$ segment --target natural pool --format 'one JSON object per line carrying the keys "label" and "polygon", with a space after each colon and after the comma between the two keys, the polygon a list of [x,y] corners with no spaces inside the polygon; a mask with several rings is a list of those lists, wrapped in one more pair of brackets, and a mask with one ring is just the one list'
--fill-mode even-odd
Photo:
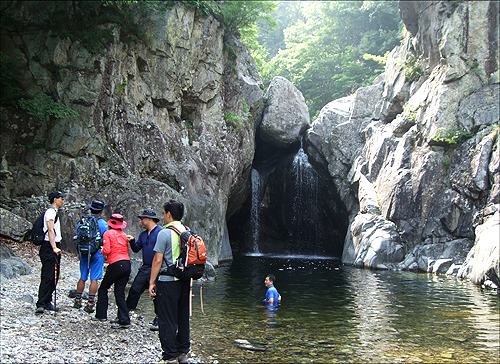
{"label": "natural pool", "polygon": [[[217,281],[203,283],[204,315],[200,307],[200,282],[194,282],[193,313],[191,327],[193,342],[202,344],[197,351],[219,363],[234,362],[246,363],[255,362],[397,362],[499,362],[499,296],[495,293],[454,278],[422,274],[364,270],[339,265],[337,261],[329,259],[248,256],[236,257],[234,261],[217,269]],[[284,299],[276,309],[268,309],[262,302],[266,289],[263,283],[265,276],[270,273],[276,276],[275,285]],[[263,352],[239,348],[234,340],[246,339]]]}

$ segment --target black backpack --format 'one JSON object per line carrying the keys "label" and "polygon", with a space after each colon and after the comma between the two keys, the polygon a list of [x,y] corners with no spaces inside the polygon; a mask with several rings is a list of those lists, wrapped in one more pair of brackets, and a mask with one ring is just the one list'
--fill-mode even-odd
{"label": "black backpack", "polygon": [[99,218],[96,216],[89,215],[82,218],[79,223],[77,229],[77,235],[73,238],[77,249],[78,253],[83,256],[90,256],[96,253],[102,245],[102,238],[99,232],[98,222]]}
{"label": "black backpack", "polygon": [[[31,242],[36,246],[40,246],[44,242],[45,234],[48,232],[43,229],[44,223],[44,218],[46,211],[45,211],[41,214],[40,214],[33,224],[33,226],[29,236],[28,239]],[[57,222],[58,218],[58,213],[57,211],[55,219],[54,224]]]}

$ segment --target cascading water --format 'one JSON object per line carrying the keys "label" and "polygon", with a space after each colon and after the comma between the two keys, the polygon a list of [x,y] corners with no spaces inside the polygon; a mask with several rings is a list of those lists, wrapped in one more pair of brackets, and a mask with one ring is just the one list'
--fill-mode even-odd
{"label": "cascading water", "polygon": [[259,173],[256,169],[252,169],[251,174],[252,195],[251,212],[250,220],[251,224],[252,238],[252,245],[253,253],[260,253],[258,243],[259,239],[260,223],[259,208],[262,191],[262,180]]}
{"label": "cascading water", "polygon": [[324,201],[319,201],[320,191],[320,178],[318,173],[308,160],[308,156],[301,144],[300,150],[277,159],[268,159],[269,163],[260,163],[251,170],[251,188],[250,227],[249,242],[247,252],[252,255],[257,254],[319,255],[324,256],[330,254],[325,248],[325,244],[329,245],[332,241],[325,232],[325,210]]}
{"label": "cascading water", "polygon": [[320,164],[316,165],[309,163],[305,139],[300,145],[294,144],[286,148],[278,148],[256,138],[257,146],[252,169],[249,177],[251,184],[249,196],[228,221],[228,229],[234,254],[239,253],[260,256],[297,256],[338,258],[342,256],[344,242],[349,222],[346,209],[327,170]]}
{"label": "cascading water", "polygon": [[308,157],[304,150],[301,145],[301,147],[293,159],[292,168],[292,176],[294,184],[286,187],[290,190],[286,194],[293,198],[293,212],[291,221],[290,238],[291,242],[300,242],[301,246],[307,251],[319,253],[315,251],[316,232],[319,225],[319,187],[318,174],[312,165],[308,162]]}

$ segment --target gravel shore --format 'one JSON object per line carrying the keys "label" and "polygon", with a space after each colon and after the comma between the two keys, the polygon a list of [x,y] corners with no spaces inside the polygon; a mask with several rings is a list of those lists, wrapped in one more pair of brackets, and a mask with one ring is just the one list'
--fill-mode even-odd
{"label": "gravel shore", "polygon": [[[28,243],[5,243],[18,257],[24,260],[30,265],[33,273],[5,281],[0,284],[0,311],[1,325],[0,362],[5,363],[117,363],[157,363],[161,358],[161,350],[158,333],[150,330],[149,325],[153,317],[143,317],[140,311],[131,313],[131,327],[127,329],[112,329],[110,323],[91,320],[91,316],[81,309],[72,308],[74,300],[69,297],[69,291],[75,289],[79,274],[79,265],[77,255],[63,252],[61,264],[61,276],[57,288],[57,306],[61,310],[56,313],[48,311],[41,315],[35,315],[41,265],[38,255],[38,248]],[[207,362],[196,355],[196,347],[200,345],[192,339],[192,348],[188,358],[191,363]],[[107,320],[115,318],[117,311],[111,287],[109,291],[110,303]]]}

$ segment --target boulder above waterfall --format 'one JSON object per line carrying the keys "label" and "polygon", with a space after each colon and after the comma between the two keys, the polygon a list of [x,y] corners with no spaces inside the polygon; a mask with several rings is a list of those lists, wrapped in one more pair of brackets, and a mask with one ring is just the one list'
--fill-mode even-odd
{"label": "boulder above waterfall", "polygon": [[285,77],[276,76],[273,79],[264,97],[265,107],[262,120],[260,127],[260,137],[266,142],[281,148],[286,148],[298,140],[301,133],[309,127],[310,123],[309,111],[302,93],[289,81]]}

